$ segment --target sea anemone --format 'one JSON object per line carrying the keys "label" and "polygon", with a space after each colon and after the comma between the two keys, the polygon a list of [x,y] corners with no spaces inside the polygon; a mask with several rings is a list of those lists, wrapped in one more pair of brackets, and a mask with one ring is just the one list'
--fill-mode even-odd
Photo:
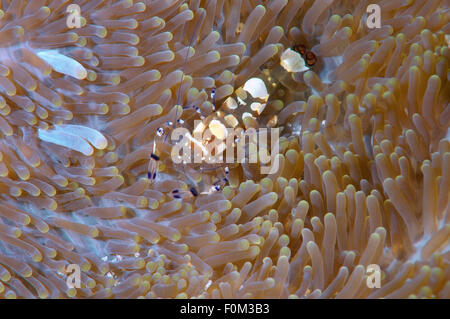
{"label": "sea anemone", "polygon": [[[450,298],[449,203],[450,177],[449,110],[449,12],[444,1],[254,0],[88,0],[1,1],[0,12],[0,298]],[[279,170],[262,175],[259,154],[256,163],[233,163],[229,165],[177,164],[172,161],[170,133],[179,126],[193,131],[195,120],[211,128],[218,141],[226,137],[225,127],[244,133],[250,129],[279,128]],[[366,8],[372,2],[381,7],[382,25],[377,29],[368,29]],[[69,28],[67,8],[72,3],[80,7],[80,27]],[[68,265],[80,266],[80,288],[67,285]],[[381,271],[379,287],[371,287],[369,268],[376,264]],[[300,44],[305,52],[295,52]]]}

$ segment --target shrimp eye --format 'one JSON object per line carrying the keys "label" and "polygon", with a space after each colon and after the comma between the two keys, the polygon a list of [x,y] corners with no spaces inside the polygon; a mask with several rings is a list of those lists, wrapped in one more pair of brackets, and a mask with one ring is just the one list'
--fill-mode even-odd
{"label": "shrimp eye", "polygon": [[306,51],[306,47],[304,45],[300,44],[293,46],[293,50],[301,54],[302,56],[305,55]]}
{"label": "shrimp eye", "polygon": [[310,52],[309,51],[306,55],[306,62],[308,66],[311,66],[315,64],[317,60],[317,59],[314,53]]}
{"label": "shrimp eye", "polygon": [[157,135],[160,136],[164,135],[164,129],[160,127],[160,128],[157,129]]}
{"label": "shrimp eye", "polygon": [[219,191],[220,190],[220,186],[218,185],[216,185],[215,188],[216,191]]}
{"label": "shrimp eye", "polygon": [[184,120],[180,119],[179,120],[178,118],[177,123],[182,124],[184,123]]}
{"label": "shrimp eye", "polygon": [[173,122],[169,121],[167,123],[168,126],[172,126],[173,124]]}

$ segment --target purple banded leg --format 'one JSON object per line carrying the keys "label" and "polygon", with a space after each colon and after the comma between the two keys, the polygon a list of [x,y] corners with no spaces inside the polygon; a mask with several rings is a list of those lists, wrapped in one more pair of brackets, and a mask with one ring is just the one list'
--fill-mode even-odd
{"label": "purple banded leg", "polygon": [[216,91],[216,88],[212,88],[211,92],[211,96],[213,108],[214,111],[215,109],[215,99],[216,93],[215,95]]}
{"label": "purple banded leg", "polygon": [[149,163],[147,176],[150,181],[150,183],[153,183],[155,180],[157,175],[158,165],[160,159],[156,154],[152,153],[151,156]]}
{"label": "purple banded leg", "polygon": [[188,190],[181,191],[177,189],[176,189],[172,191],[172,196],[176,199],[185,199],[195,197],[199,196],[198,195],[198,190],[194,187],[192,187]]}
{"label": "purple banded leg", "polygon": [[223,173],[221,178],[219,179],[213,184],[216,191],[220,191],[228,182],[229,168],[227,167],[223,168],[221,170],[222,174]]}

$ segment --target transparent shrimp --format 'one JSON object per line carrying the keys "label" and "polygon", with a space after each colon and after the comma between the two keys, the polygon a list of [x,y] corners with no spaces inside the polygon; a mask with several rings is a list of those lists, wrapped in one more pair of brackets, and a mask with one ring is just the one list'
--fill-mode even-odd
{"label": "transparent shrimp", "polygon": [[[156,178],[158,168],[158,164],[160,160],[159,156],[156,153],[156,139],[160,138],[164,136],[163,142],[166,143],[169,135],[169,131],[175,130],[175,123],[183,124],[183,120],[177,117],[182,116],[178,113],[178,108],[173,121],[167,121],[165,127],[158,127],[155,138],[153,142],[153,150],[150,157],[148,168],[148,177],[152,183]],[[198,34],[198,30],[194,30],[193,35],[190,40],[189,44],[187,48],[182,69],[182,75],[180,83],[178,88],[176,102],[175,107],[180,104],[181,94],[181,90],[183,82],[185,75],[185,70],[190,49],[192,48],[193,43],[195,34]],[[199,28],[200,26],[196,27]]]}
{"label": "transparent shrimp", "polygon": [[[197,105],[190,105],[181,107],[181,113],[177,107],[173,120],[165,122],[165,125],[158,128],[153,142],[153,147],[148,166],[148,176],[150,183],[154,182],[157,176],[160,159],[158,145],[167,145],[173,141],[168,140],[171,133],[178,125],[189,124],[185,122],[190,120],[195,117],[199,117],[203,121],[207,120],[210,116],[205,114]],[[222,176],[218,180],[214,182],[212,188],[216,190],[222,189],[228,180],[223,165],[216,165],[212,167],[208,167],[204,164],[197,165],[193,164],[179,166],[173,163],[172,167],[178,172],[187,183],[189,190],[173,190],[172,197],[182,199],[192,197],[196,197],[200,194],[200,189],[209,189],[203,185],[198,185],[195,178],[191,177],[193,168],[198,172],[213,171],[218,170]],[[198,33],[199,29],[194,31],[187,48],[182,68],[182,74],[180,83],[176,95],[176,106],[180,105],[182,98],[181,92],[185,75],[185,70],[188,59],[189,53],[194,41],[194,35]],[[212,110],[215,111],[216,95],[216,88],[212,87],[210,94],[210,98],[212,102]],[[194,112],[181,120],[181,116],[187,110],[193,110]],[[227,166],[226,171],[230,172]]]}

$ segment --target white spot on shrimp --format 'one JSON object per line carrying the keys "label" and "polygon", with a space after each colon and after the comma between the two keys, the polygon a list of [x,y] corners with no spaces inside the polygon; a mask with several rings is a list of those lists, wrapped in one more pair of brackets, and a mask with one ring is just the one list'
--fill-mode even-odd
{"label": "white spot on shrimp", "polygon": [[268,97],[268,92],[265,84],[263,80],[255,77],[256,78],[251,78],[245,82],[243,89],[249,93],[254,98],[260,98],[266,100]]}

